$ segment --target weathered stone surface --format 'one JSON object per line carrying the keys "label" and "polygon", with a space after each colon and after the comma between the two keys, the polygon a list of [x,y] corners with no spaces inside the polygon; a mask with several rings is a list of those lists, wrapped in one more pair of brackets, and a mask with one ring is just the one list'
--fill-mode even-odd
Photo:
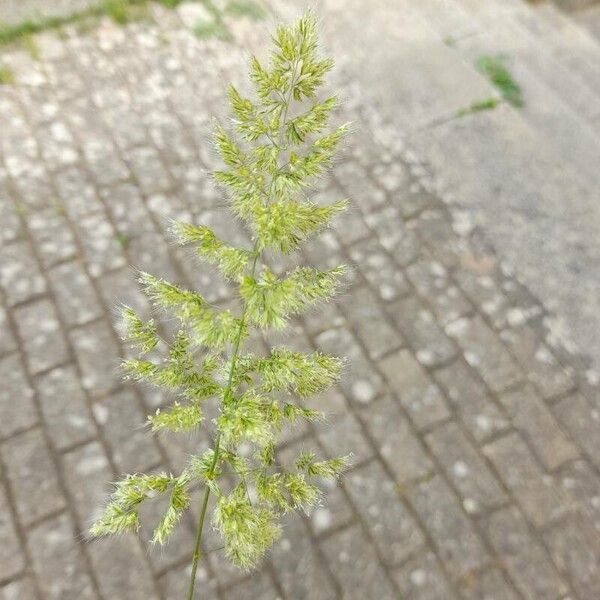
{"label": "weathered stone surface", "polygon": [[31,578],[29,577],[25,577],[11,582],[1,587],[0,588],[0,597],[3,600],[37,600],[38,597]]}
{"label": "weathered stone surface", "polygon": [[37,422],[37,415],[34,403],[34,392],[28,382],[18,355],[12,354],[0,360],[0,380],[3,384],[0,388],[0,411],[2,415],[0,422],[0,436],[6,437],[21,429],[29,427]]}
{"label": "weathered stone surface", "polygon": [[479,381],[469,366],[460,361],[435,371],[434,377],[445,391],[453,409],[457,412],[460,418],[471,434],[477,441],[481,442],[502,431],[506,430],[509,425],[509,420],[492,400],[484,385]]}
{"label": "weathered stone surface", "polygon": [[446,474],[461,495],[463,507],[467,513],[477,513],[488,510],[505,501],[505,495],[499,483],[477,450],[469,441],[457,425],[452,423],[435,428],[433,432],[426,436],[426,440],[437,459],[442,465]]}
{"label": "weathered stone surface", "polygon": [[420,440],[412,431],[408,422],[403,416],[398,406],[397,401],[387,395],[360,414],[372,438],[377,441],[380,453],[388,467],[392,472],[398,483],[402,484],[428,474],[432,468],[432,464],[426,453]]}
{"label": "weathered stone surface", "polygon": [[[64,455],[62,459],[66,483],[74,503],[73,509],[81,524],[89,524],[99,517],[102,511],[106,497],[111,490],[110,482],[115,480],[108,461],[103,449],[98,442],[93,442]],[[85,485],[81,485],[81,481],[85,481]]]}
{"label": "weathered stone surface", "polygon": [[500,402],[505,406],[515,428],[525,435],[536,452],[548,470],[553,470],[568,461],[577,458],[578,454],[577,448],[563,432],[549,409],[530,387],[524,388],[500,395]]}
{"label": "weathered stone surface", "polygon": [[461,508],[459,501],[440,477],[436,476],[432,479],[407,490],[406,494],[415,510],[426,525],[442,559],[454,579],[465,575],[485,562],[488,557],[483,543],[474,527]]}
{"label": "weathered stone surface", "polygon": [[21,549],[17,533],[17,528],[12,516],[6,495],[3,489],[0,488],[0,532],[3,542],[0,546],[0,581],[7,580],[13,577],[23,570],[26,564],[25,557]]}
{"label": "weathered stone surface", "polygon": [[492,462],[507,485],[520,503],[525,513],[536,526],[542,526],[556,519],[565,513],[569,504],[569,497],[567,493],[558,483],[556,479],[544,473],[523,441],[516,433],[512,433],[484,447],[484,452]]}
{"label": "weathered stone surface", "polygon": [[386,357],[380,361],[380,367],[386,378],[393,393],[398,399],[417,426],[421,428],[429,426],[450,416],[445,401],[436,385],[431,382],[422,368],[409,351],[403,350]]}
{"label": "weathered stone surface", "polygon": [[146,557],[140,548],[138,540],[133,536],[124,536],[116,540],[97,540],[89,544],[88,549],[92,565],[97,576],[100,589],[104,597],[115,598],[121,596],[135,600],[155,600],[159,598],[156,584],[153,580]]}
{"label": "weathered stone surface", "polygon": [[400,590],[401,597],[412,598],[416,600],[436,600],[441,597],[453,600],[456,596],[449,586],[447,581],[433,553],[426,551],[409,560],[394,572],[394,578]]}
{"label": "weathered stone surface", "polygon": [[60,600],[93,599],[97,598],[83,558],[83,544],[80,542],[68,515],[64,514],[60,516],[44,522],[29,532],[30,544],[34,570],[38,576],[43,597],[49,600]]}
{"label": "weathered stone surface", "polygon": [[84,388],[94,394],[102,394],[114,388],[122,378],[120,369],[119,352],[109,324],[103,321],[96,321],[71,331],[70,335],[82,374],[81,384]]}
{"label": "weathered stone surface", "polygon": [[32,298],[46,291],[46,285],[29,247],[26,242],[17,242],[0,248],[0,288],[4,291],[9,305],[13,305]]}
{"label": "weathered stone surface", "polygon": [[567,589],[565,582],[559,577],[543,547],[536,539],[532,537],[523,518],[515,508],[500,510],[489,518],[486,528],[488,538],[505,565],[510,576],[521,593],[526,597],[545,599],[549,600],[566,593]]}
{"label": "weathered stone surface", "polygon": [[578,440],[580,445],[597,467],[600,465],[600,412],[597,408],[593,408],[583,395],[579,394],[562,400],[556,407],[555,412],[557,417],[573,438]]}
{"label": "weathered stone surface", "polygon": [[6,464],[6,473],[12,482],[13,490],[17,513],[21,522],[25,525],[64,507],[65,503],[58,481],[58,477],[46,442],[40,427],[11,438],[2,445],[2,455]]}
{"label": "weathered stone surface", "polygon": [[374,462],[370,463],[348,474],[344,481],[345,486],[352,500],[357,507],[384,561],[390,566],[394,566],[402,562],[422,546],[424,542],[423,535],[413,518],[402,501],[396,484],[388,478],[380,465]]}
{"label": "weathered stone surface", "polygon": [[57,449],[63,449],[92,438],[96,433],[89,406],[82,389],[76,372],[72,365],[54,369],[38,378],[36,383],[42,412],[49,435]]}
{"label": "weathered stone surface", "polygon": [[333,535],[325,540],[322,545],[326,557],[333,570],[342,589],[342,595],[344,599],[357,598],[378,598],[382,600],[391,600],[397,598],[397,593],[387,578],[376,557],[373,547],[363,533],[359,526],[353,526]]}
{"label": "weathered stone surface", "polygon": [[90,281],[80,262],[74,261],[58,265],[49,271],[50,284],[56,299],[57,310],[68,325],[80,325],[88,322],[100,316],[101,309]]}
{"label": "weathered stone surface", "polygon": [[272,559],[282,587],[287,597],[308,600],[314,598],[321,600],[329,600],[336,597],[335,589],[330,577],[320,559],[310,547],[310,539],[307,534],[307,530],[298,518],[292,518],[287,520],[283,536],[274,548]]}
{"label": "weathered stone surface", "polygon": [[52,303],[47,298],[19,307],[15,311],[15,319],[19,336],[22,342],[29,368],[32,373],[38,373],[47,370],[64,362],[68,359],[68,351],[65,338]]}
{"label": "weathered stone surface", "polygon": [[500,391],[518,382],[521,377],[517,367],[512,358],[493,333],[480,317],[472,319],[460,319],[446,326],[446,332],[457,341],[464,351],[465,358],[470,365],[478,371],[488,386],[495,392]]}

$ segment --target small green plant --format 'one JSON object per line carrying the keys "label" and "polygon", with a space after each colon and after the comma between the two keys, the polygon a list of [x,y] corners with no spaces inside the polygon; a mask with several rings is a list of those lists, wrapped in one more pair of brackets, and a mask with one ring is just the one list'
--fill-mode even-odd
{"label": "small green plant", "polygon": [[457,110],[456,115],[458,117],[463,117],[467,115],[489,110],[492,110],[498,106],[501,101],[497,98],[491,97],[486,99],[472,103],[470,106]]}
{"label": "small green plant", "polygon": [[0,64],[0,85],[8,85],[13,84],[15,80],[14,73],[10,67]]}
{"label": "small green plant", "polygon": [[263,19],[266,15],[264,8],[259,4],[251,0],[230,0],[225,7],[225,12],[234,16],[241,17],[248,17],[255,20]]}
{"label": "small green plant", "polygon": [[504,100],[513,106],[519,107],[524,105],[521,88],[513,78],[510,72],[505,65],[506,57],[502,55],[488,56],[490,55],[481,55],[476,61],[476,65],[477,69],[489,78],[491,82],[500,92]]}
{"label": "small green plant", "polygon": [[116,235],[116,239],[120,246],[124,249],[125,249],[129,246],[130,242],[130,237],[126,234],[121,232],[117,232]]}
{"label": "small green plant", "polygon": [[[241,219],[249,229],[253,243],[247,248],[232,247],[203,225],[175,223],[172,228],[179,243],[195,245],[199,258],[215,265],[237,291],[238,309],[218,310],[197,294],[144,272],[138,279],[156,309],[178,319],[179,331],[166,341],[154,320],[143,321],[130,307],[122,310],[127,338],[140,355],[123,363],[127,377],[160,387],[177,396],[170,406],[148,417],[150,430],[189,435],[203,424],[210,429],[213,447],[192,457],[181,473],[132,474],[117,484],[104,513],[90,530],[93,537],[139,529],[139,505],[157,495],[167,496],[168,508],[154,530],[152,543],[164,544],[190,505],[190,489],[199,484],[204,487],[198,511],[195,545],[191,552],[192,570],[187,598],[192,600],[210,494],[216,498],[211,521],[223,538],[226,556],[241,568],[253,569],[280,534],[279,518],[291,510],[307,511],[321,500],[317,478],[338,477],[348,464],[348,457],[321,460],[312,452],[300,452],[294,465],[284,468],[276,462],[277,435],[281,428],[302,420],[319,421],[324,414],[303,405],[302,399],[324,391],[338,380],[344,362],[340,358],[317,352],[305,353],[280,345],[259,356],[248,351],[246,343],[252,331],[283,330],[292,316],[330,298],[340,289],[346,269],[341,266],[324,271],[301,265],[279,276],[266,265],[273,253],[293,254],[310,238],[329,226],[333,218],[347,207],[345,200],[322,206],[306,198],[310,188],[328,167],[348,128],[344,125],[328,130],[329,117],[339,103],[334,96],[320,102],[315,96],[333,62],[318,55],[314,16],[309,12],[292,25],[278,27],[268,68],[252,57],[249,76],[256,89],[256,100],[243,97],[233,85],[228,91],[234,116],[233,133],[218,125],[214,138],[225,167],[214,172],[214,178],[228,193],[232,219]],[[207,424],[203,417],[209,402],[218,415]]]}

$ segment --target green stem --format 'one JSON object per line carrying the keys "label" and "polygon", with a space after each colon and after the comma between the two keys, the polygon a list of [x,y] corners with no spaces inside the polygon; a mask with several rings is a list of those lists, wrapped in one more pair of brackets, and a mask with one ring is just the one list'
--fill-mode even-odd
{"label": "green stem", "polygon": [[[199,515],[192,560],[192,569],[188,591],[187,600],[193,600],[196,577],[198,565],[201,554],[200,545],[210,493],[210,488],[207,484],[204,494]],[[246,319],[246,308],[245,306],[237,336],[234,344],[230,369],[228,378],[228,382],[224,392],[224,397],[228,397],[229,393],[231,392],[234,374],[241,343],[242,335]],[[217,465],[220,452],[220,447],[221,435],[218,431],[215,441],[214,453],[212,462],[207,477],[213,477]],[[252,265],[251,276],[255,275],[258,260],[260,253],[256,251],[257,244],[255,244],[254,254],[255,254],[254,260]]]}

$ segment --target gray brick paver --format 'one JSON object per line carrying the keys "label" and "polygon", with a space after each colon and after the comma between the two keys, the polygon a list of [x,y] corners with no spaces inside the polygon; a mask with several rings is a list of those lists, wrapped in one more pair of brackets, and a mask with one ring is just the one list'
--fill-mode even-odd
{"label": "gray brick paver", "polygon": [[[352,360],[342,384],[310,405],[334,413],[328,427],[285,433],[286,443],[323,447],[328,456],[354,452],[356,468],[327,493],[326,502],[304,522],[294,516],[264,569],[249,579],[231,567],[223,568],[218,584],[212,573],[222,559],[212,536],[203,592],[205,598],[320,599],[398,598],[398,592],[411,599],[553,598],[573,591],[582,598],[598,596],[597,540],[590,533],[600,527],[597,408],[578,391],[578,370],[557,359],[538,327],[542,308],[521,285],[497,273],[496,258],[474,250],[457,234],[449,212],[419,177],[425,173],[397,136],[368,115],[345,74],[336,76],[350,102],[342,117],[361,125],[330,179],[316,189],[315,199],[350,197],[354,206],[336,227],[307,248],[302,259],[325,266],[344,260],[355,268],[346,296],[304,317],[292,337],[300,348],[316,346]],[[41,60],[20,56],[18,95],[0,90],[1,153],[0,170],[0,452],[18,523],[0,501],[0,528],[7,542],[0,552],[0,600],[36,598],[34,580],[45,598],[178,599],[184,596],[192,534],[189,522],[164,551],[146,555],[135,538],[81,545],[81,534],[101,505],[117,472],[178,467],[207,443],[205,437],[168,439],[164,455],[159,441],[143,433],[144,414],[139,399],[152,411],[166,400],[147,388],[134,392],[122,385],[118,364],[122,350],[112,312],[115,302],[126,302],[147,315],[150,308],[135,283],[132,265],[203,290],[209,301],[220,302],[232,296],[219,277],[171,244],[166,232],[170,218],[201,221],[235,243],[248,244],[248,236],[220,210],[224,200],[205,172],[216,161],[208,140],[213,116],[225,117],[223,82],[244,74],[246,47],[262,43],[263,24],[231,21],[237,44],[199,40],[186,33],[175,12],[152,6],[161,19],[120,27],[107,21],[87,32],[36,36]],[[160,505],[148,508],[144,521],[157,521]],[[22,528],[27,548],[21,549],[16,527]]]}

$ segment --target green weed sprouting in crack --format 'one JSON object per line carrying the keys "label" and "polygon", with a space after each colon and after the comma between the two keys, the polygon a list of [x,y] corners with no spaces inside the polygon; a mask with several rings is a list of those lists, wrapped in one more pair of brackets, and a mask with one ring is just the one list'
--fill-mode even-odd
{"label": "green weed sprouting in crack", "polygon": [[501,100],[499,98],[492,97],[472,103],[470,106],[456,110],[456,117],[463,117],[467,115],[489,110],[493,110],[495,108],[500,104]]}
{"label": "green weed sprouting in crack", "polygon": [[486,55],[482,55],[478,57],[475,63],[477,69],[483,74],[487,76],[490,81],[500,92],[501,98],[491,97],[478,101],[474,102],[469,106],[461,108],[456,111],[455,116],[458,118],[484,111],[493,110],[504,101],[515,107],[521,107],[524,103],[521,89],[505,65],[506,57],[500,54],[494,56]]}
{"label": "green weed sprouting in crack", "polygon": [[503,99],[514,107],[522,107],[524,103],[521,89],[506,66],[506,56],[499,54],[495,55],[483,55],[478,57],[475,64],[477,69],[482,73],[488,77],[491,82],[499,91]]}
{"label": "green weed sprouting in crack", "polygon": [[164,340],[154,319],[144,321],[129,307],[123,309],[125,337],[140,353],[123,364],[127,376],[173,392],[177,398],[168,408],[148,417],[152,431],[193,432],[201,426],[207,401],[218,404],[218,415],[209,425],[214,445],[192,457],[181,473],[131,474],[117,484],[103,514],[91,528],[92,537],[139,530],[139,505],[160,494],[168,498],[168,508],[154,530],[152,542],[164,545],[190,505],[190,489],[197,484],[204,486],[198,517],[187,599],[192,599],[210,495],[216,497],[211,522],[223,537],[226,557],[242,568],[253,569],[280,534],[279,518],[291,510],[309,511],[322,497],[316,478],[337,478],[348,465],[349,457],[320,460],[313,452],[300,452],[293,467],[285,468],[275,462],[277,435],[281,428],[301,420],[318,421],[324,414],[302,404],[302,399],[324,391],[339,380],[344,360],[318,352],[306,353],[280,346],[261,356],[245,349],[251,330],[282,330],[290,317],[334,296],[342,284],[346,268],[340,266],[324,271],[301,265],[279,277],[265,265],[265,254],[294,252],[312,237],[330,225],[333,218],[347,207],[345,200],[322,206],[307,199],[311,186],[328,169],[348,126],[328,128],[329,119],[338,103],[334,96],[320,102],[315,95],[333,61],[318,55],[314,16],[309,11],[293,25],[277,27],[269,67],[264,67],[255,57],[250,60],[250,78],[257,92],[254,102],[230,86],[229,99],[234,115],[233,132],[218,125],[213,136],[225,167],[213,173],[216,181],[227,190],[232,217],[246,223],[253,241],[251,248],[237,248],[218,238],[208,227],[175,222],[173,231],[178,243],[195,245],[198,257],[216,266],[238,293],[239,311],[215,309],[201,295],[144,272],[138,279],[155,309],[177,319],[181,329],[169,340]]}
{"label": "green weed sprouting in crack", "polygon": [[262,5],[252,0],[229,0],[222,10],[214,4],[213,0],[200,0],[206,9],[208,18],[200,19],[193,28],[195,35],[201,39],[216,38],[225,41],[232,41],[233,36],[226,22],[225,16],[229,16],[238,18],[245,17],[255,20],[260,20],[266,16],[266,10]]}
{"label": "green weed sprouting in crack", "polygon": [[12,85],[15,81],[15,76],[13,71],[10,67],[0,64],[0,85]]}
{"label": "green weed sprouting in crack", "polygon": [[26,44],[31,35],[45,31],[58,30],[68,25],[88,25],[103,17],[108,17],[117,23],[123,24],[136,19],[148,17],[148,6],[153,2],[168,8],[175,8],[185,0],[98,0],[98,2],[87,7],[67,14],[36,19],[27,19],[15,24],[0,24],[0,46],[22,42]]}

